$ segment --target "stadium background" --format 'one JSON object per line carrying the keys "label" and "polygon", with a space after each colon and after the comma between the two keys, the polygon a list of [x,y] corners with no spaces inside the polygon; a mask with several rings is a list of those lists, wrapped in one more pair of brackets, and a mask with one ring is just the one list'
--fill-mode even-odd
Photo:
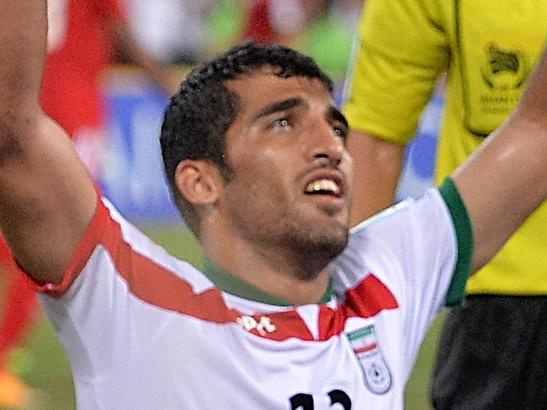
{"label": "stadium background", "polygon": [[[199,266],[201,259],[201,253],[198,245],[185,226],[171,202],[168,190],[164,180],[158,138],[160,124],[166,97],[136,70],[126,66],[113,67],[105,76],[104,89],[108,100],[109,120],[103,169],[99,181],[102,190],[124,215],[172,253]],[[48,321],[41,317],[38,327],[26,345],[13,353],[11,360],[14,370],[36,390],[37,398],[33,410],[71,410],[75,408],[73,389],[69,365],[56,336]],[[418,196],[431,185],[437,132],[443,104],[442,93],[438,91],[423,116],[417,137],[407,151],[405,168],[398,192],[399,199],[409,196]],[[428,402],[432,365],[436,354],[436,346],[442,315],[431,331],[423,347],[407,390],[406,408],[410,410],[426,410],[431,408]],[[339,73],[346,71],[335,65],[345,60],[343,48],[334,42],[327,50],[339,50],[337,55],[325,51],[325,38],[315,32],[321,51],[308,50],[337,81],[337,100],[341,101],[344,78]],[[226,37],[226,28],[222,29],[222,15],[214,26],[218,29],[217,37]],[[327,66],[334,61],[335,66]],[[180,68],[182,75],[186,69]]]}

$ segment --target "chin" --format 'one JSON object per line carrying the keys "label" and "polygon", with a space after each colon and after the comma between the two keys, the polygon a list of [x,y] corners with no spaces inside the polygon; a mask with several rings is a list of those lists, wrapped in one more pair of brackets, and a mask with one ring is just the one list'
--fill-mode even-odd
{"label": "chin", "polygon": [[322,225],[316,226],[311,229],[304,230],[300,229],[294,229],[286,232],[291,232],[287,235],[284,235],[280,243],[282,247],[292,254],[294,263],[300,267],[299,272],[299,277],[304,280],[313,280],[329,263],[343,252],[348,242],[349,234],[348,229],[341,229],[340,226],[335,227]]}
{"label": "chin", "polygon": [[343,234],[340,234],[340,236],[330,242],[329,246],[327,246],[325,250],[331,257],[333,259],[338,256],[343,252],[346,247],[348,242],[349,234],[346,229]]}
{"label": "chin", "polygon": [[307,254],[313,254],[315,258],[319,257],[326,260],[328,263],[343,252],[348,242],[348,238],[349,236],[347,228],[346,230],[339,230],[336,232],[331,231],[326,235],[315,235],[307,241],[301,243],[301,247],[305,248]]}
{"label": "chin", "polygon": [[346,246],[347,240],[339,240],[321,241],[317,241],[301,242],[299,248],[292,248],[297,251],[298,256],[296,256],[295,261],[300,261],[300,263],[303,268],[300,272],[300,279],[307,280],[314,280],[321,272],[325,268],[337,257],[342,253]]}
{"label": "chin", "polygon": [[342,218],[333,218],[331,217],[326,220],[306,218],[306,223],[297,224],[293,223],[297,218],[291,219],[289,223],[283,227],[282,244],[310,262],[315,262],[322,263],[326,265],[343,252],[347,244],[349,236],[348,222]]}

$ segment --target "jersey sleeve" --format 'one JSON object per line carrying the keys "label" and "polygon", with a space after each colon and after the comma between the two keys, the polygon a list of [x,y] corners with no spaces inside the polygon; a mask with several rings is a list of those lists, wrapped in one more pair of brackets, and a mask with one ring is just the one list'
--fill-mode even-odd
{"label": "jersey sleeve", "polygon": [[421,113],[431,95],[441,71],[446,67],[448,59],[448,47],[445,33],[443,29],[443,13],[436,9],[440,7],[435,0],[367,0],[360,26],[359,37],[347,81],[345,97],[344,111],[352,128],[369,133],[377,137],[394,143],[403,144],[413,137]]}
{"label": "jersey sleeve", "polygon": [[450,213],[455,232],[458,253],[453,275],[447,293],[445,300],[447,306],[459,305],[465,296],[465,291],[467,280],[472,270],[472,259],[474,251],[474,242],[472,224],[466,207],[454,183],[451,178],[447,178],[443,184],[439,189],[441,195]]}
{"label": "jersey sleeve", "polygon": [[62,281],[58,284],[53,284],[49,283],[43,284],[39,284],[35,282],[28,276],[30,284],[36,292],[46,294],[52,298],[61,298],[70,288],[84,269],[96,248],[100,243],[108,224],[108,211],[103,202],[99,200],[93,217],[85,233],[78,246],[76,252],[71,259],[68,266],[63,275]]}
{"label": "jersey sleeve", "polygon": [[162,335],[166,323],[172,319],[175,311],[172,307],[175,303],[184,303],[192,294],[192,286],[184,279],[190,270],[195,271],[188,263],[178,260],[123,218],[107,200],[102,198],[99,202],[93,219],[66,271],[62,282],[59,286],[47,285],[39,287],[41,301],[64,346],[71,363],[74,377],[80,386],[89,386],[90,390],[100,380],[106,380],[113,369],[118,368],[132,369],[141,360],[146,352],[154,349],[155,343]]}

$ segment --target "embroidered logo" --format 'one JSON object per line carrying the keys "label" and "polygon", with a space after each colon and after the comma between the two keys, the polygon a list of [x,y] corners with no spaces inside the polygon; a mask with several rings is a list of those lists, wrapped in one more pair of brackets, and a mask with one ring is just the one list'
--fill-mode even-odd
{"label": "embroidered logo", "polygon": [[268,333],[272,333],[278,328],[272,323],[270,317],[262,316],[257,320],[251,316],[244,315],[236,319],[238,324],[242,326],[245,330],[250,331],[256,330],[260,336],[264,336]]}
{"label": "embroidered logo", "polygon": [[488,87],[492,89],[518,89],[523,85],[529,73],[530,69],[527,64],[527,60],[524,53],[518,50],[507,50],[497,46],[495,43],[489,43],[485,48],[486,58],[486,62],[481,69],[481,76]]}
{"label": "embroidered logo", "polygon": [[384,394],[389,390],[392,384],[392,377],[391,372],[383,356],[380,348],[377,342],[373,325],[369,325],[349,333],[347,336],[358,359],[364,375],[365,385],[372,393],[379,394]]}

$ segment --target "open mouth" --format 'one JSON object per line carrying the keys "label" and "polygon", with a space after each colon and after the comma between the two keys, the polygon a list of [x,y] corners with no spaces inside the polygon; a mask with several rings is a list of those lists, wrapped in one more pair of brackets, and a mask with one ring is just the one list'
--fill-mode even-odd
{"label": "open mouth", "polygon": [[330,178],[320,178],[312,181],[306,185],[304,192],[310,195],[323,195],[332,196],[338,198],[342,197],[342,191],[340,183],[334,179]]}

